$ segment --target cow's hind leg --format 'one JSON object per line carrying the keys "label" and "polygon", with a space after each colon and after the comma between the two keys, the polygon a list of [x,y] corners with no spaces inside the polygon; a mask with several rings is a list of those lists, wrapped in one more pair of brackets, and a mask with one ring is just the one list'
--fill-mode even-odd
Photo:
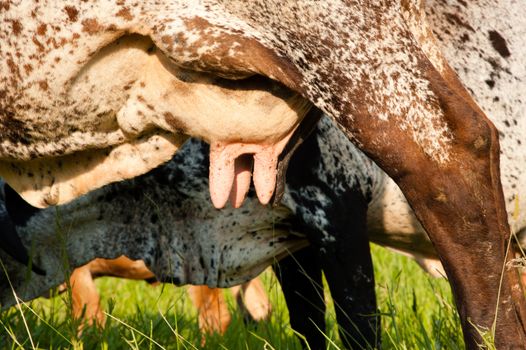
{"label": "cow's hind leg", "polygon": [[282,287],[283,292],[289,312],[291,326],[295,331],[304,336],[310,347],[306,347],[305,340],[301,339],[303,349],[320,350],[325,349],[325,338],[322,332],[325,332],[325,305],[322,281],[321,269],[317,260],[317,254],[314,247],[307,247],[280,261],[273,266],[273,268]]}
{"label": "cow's hind leg", "polygon": [[[210,334],[217,332],[221,334],[225,333],[231,321],[231,316],[223,296],[223,290],[219,288],[210,288],[207,286],[189,286],[188,291],[189,295],[194,305],[197,309],[199,313],[199,327],[202,332]],[[203,336],[202,345],[204,345],[205,338]]]}
{"label": "cow's hind leg", "polygon": [[245,319],[254,322],[266,320],[270,317],[271,311],[271,305],[263,284],[259,276],[241,285],[235,286],[230,289],[240,309],[245,316]]}
{"label": "cow's hind leg", "polygon": [[100,304],[100,297],[98,292],[88,263],[74,270],[70,276],[70,280],[72,304],[72,314],[75,319],[82,319],[82,323],[79,325],[78,332],[79,336],[81,334],[85,324],[91,325],[95,324],[101,327],[104,326],[105,320],[105,316]]}

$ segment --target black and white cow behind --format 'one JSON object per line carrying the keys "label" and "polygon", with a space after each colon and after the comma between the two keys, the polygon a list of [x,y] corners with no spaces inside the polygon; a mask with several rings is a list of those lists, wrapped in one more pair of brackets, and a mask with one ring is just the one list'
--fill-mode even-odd
{"label": "black and white cow behind", "polygon": [[[202,137],[212,143],[210,182],[212,200],[220,208],[230,196],[237,205],[248,188],[250,163],[240,154],[254,153],[254,181],[259,198],[266,203],[274,191],[277,158],[311,102],[334,119],[355,143],[395,180],[431,238],[451,282],[468,346],[475,349],[481,337],[473,325],[490,328],[495,324],[496,345],[509,348],[526,348],[526,307],[516,271],[508,269],[502,278],[502,267],[514,254],[507,254],[507,239],[510,233],[500,181],[498,132],[474,100],[449,66],[431,31],[439,26],[461,24],[467,32],[457,38],[469,42],[474,34],[489,34],[490,43],[475,43],[495,47],[502,58],[487,64],[494,74],[485,79],[498,88],[495,76],[504,76],[503,63],[523,57],[524,45],[500,35],[508,29],[521,34],[525,26],[520,2],[462,2],[444,5],[445,15],[436,23],[426,17],[423,0],[350,1],[168,0],[139,2],[102,0],[95,2],[22,0],[0,2],[0,173],[29,201],[41,207],[65,202],[99,185],[143,173],[170,158],[184,138],[181,132]],[[279,81],[283,86],[264,79],[258,86],[263,98],[281,107],[271,113],[249,87],[254,81],[253,74]],[[215,119],[208,103],[210,95],[215,106],[233,105],[232,109]],[[206,94],[206,101],[188,106],[186,92],[196,101],[200,91]],[[477,20],[465,27],[463,12]],[[244,118],[246,111],[254,111],[255,120]],[[494,26],[489,32],[478,23]]]}
{"label": "black and white cow behind", "polygon": [[[328,118],[324,118],[318,130],[302,145],[293,157],[291,171],[301,171],[306,175],[312,170],[316,175],[289,182],[281,206],[274,208],[261,206],[252,191],[241,209],[215,209],[208,199],[208,145],[196,140],[188,141],[169,163],[140,177],[109,185],[56,208],[37,209],[31,206],[6,184],[1,214],[12,220],[18,236],[31,256],[31,263],[44,271],[45,275],[31,274],[31,281],[27,280],[28,267],[16,262],[4,253],[0,255],[18,296],[24,299],[35,298],[64,280],[67,270],[81,265],[96,257],[113,258],[124,255],[134,259],[142,259],[160,280],[180,284],[208,284],[226,286],[242,282],[285,255],[305,247],[305,233],[315,248],[299,255],[292,264],[285,264],[279,272],[291,311],[293,326],[306,335],[312,349],[324,349],[325,337],[315,328],[297,326],[294,317],[305,314],[316,327],[324,327],[323,302],[317,294],[311,295],[311,287],[303,290],[304,276],[297,276],[297,262],[310,273],[311,255],[321,251],[321,262],[335,300],[341,306],[337,311],[343,339],[349,346],[375,344],[379,337],[372,267],[364,221],[371,188],[384,181],[387,177],[343,135]],[[4,307],[15,303],[6,275],[0,276],[0,302]],[[296,310],[294,299],[299,292],[313,304],[302,301],[303,307]],[[347,182],[346,169],[354,169],[351,182]],[[335,188],[329,185],[334,175],[340,179]],[[333,168],[333,161],[344,155],[339,166]],[[360,222],[364,224],[349,233],[348,228]],[[308,282],[321,283],[321,274]],[[321,161],[325,166],[315,167]]]}

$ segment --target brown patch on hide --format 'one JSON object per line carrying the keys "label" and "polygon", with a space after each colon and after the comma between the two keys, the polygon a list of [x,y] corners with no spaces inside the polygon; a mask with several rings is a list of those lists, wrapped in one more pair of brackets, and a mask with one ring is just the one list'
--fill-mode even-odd
{"label": "brown patch on hide", "polygon": [[125,7],[124,7],[116,13],[116,16],[120,17],[126,20],[127,21],[131,21],[134,17],[132,16],[130,11],[129,8]]}
{"label": "brown patch on hide", "polygon": [[22,24],[17,20],[12,20],[12,31],[17,37],[20,34],[23,28]]}
{"label": "brown patch on hide", "polygon": [[174,40],[171,36],[167,35],[163,35],[161,38],[162,43],[167,45],[169,50],[173,50]]}
{"label": "brown patch on hide", "polygon": [[42,80],[38,82],[38,84],[41,90],[46,91],[47,91],[49,86],[48,85],[47,81],[43,80]]}
{"label": "brown patch on hide", "polygon": [[89,18],[91,19],[86,19],[81,22],[83,27],[83,29],[82,30],[90,35],[94,35],[104,29],[103,28],[98,21],[94,18]]}
{"label": "brown patch on hide", "polygon": [[39,52],[44,52],[45,50],[45,48],[43,44],[37,39],[36,34],[32,39],[33,43],[37,46]]}
{"label": "brown patch on hide", "polygon": [[78,11],[75,7],[71,6],[65,6],[64,10],[67,14],[70,21],[72,22],[76,22],[78,19]]}
{"label": "brown patch on hide", "polygon": [[10,7],[10,5],[8,1],[4,1],[0,2],[0,10],[3,10],[8,11]]}
{"label": "brown patch on hide", "polygon": [[12,59],[8,59],[7,62],[7,64],[12,74],[17,76],[20,77],[20,72],[18,67],[14,62]]}
{"label": "brown patch on hide", "polygon": [[47,24],[41,23],[43,24],[40,24],[37,28],[37,34],[41,36],[44,36],[46,34],[47,30]]}

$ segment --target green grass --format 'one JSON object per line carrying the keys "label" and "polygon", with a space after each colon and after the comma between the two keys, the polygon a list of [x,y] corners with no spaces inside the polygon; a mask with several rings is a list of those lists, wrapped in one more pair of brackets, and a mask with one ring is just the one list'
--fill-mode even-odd
{"label": "green grass", "polygon": [[[103,278],[96,281],[102,296],[102,303],[109,316],[104,330],[93,328],[85,330],[81,338],[77,337],[77,323],[70,318],[67,293],[48,299],[42,298],[9,310],[0,314],[0,349],[178,349],[192,349],[201,348],[201,335],[198,329],[196,312],[186,294],[184,286],[179,288],[166,284],[154,288],[141,281],[132,281],[110,278]],[[459,319],[455,312],[449,285],[444,279],[434,279],[425,274],[412,260],[373,245],[378,301],[382,314],[382,337],[383,349],[463,349]],[[288,323],[288,312],[278,284],[271,272],[267,271],[262,275],[273,306],[272,318],[268,321],[257,324],[245,324],[241,315],[235,312],[235,302],[229,297],[229,303],[233,317],[230,328],[224,336],[211,336],[207,338],[205,349],[300,349],[300,345]],[[327,316],[327,326],[326,335],[330,349],[341,348],[330,297],[326,295],[331,311]]]}

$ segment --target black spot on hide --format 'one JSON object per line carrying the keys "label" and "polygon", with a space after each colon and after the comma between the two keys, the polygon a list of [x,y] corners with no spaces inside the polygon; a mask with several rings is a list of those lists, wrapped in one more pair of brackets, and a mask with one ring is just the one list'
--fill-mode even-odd
{"label": "black spot on hide", "polygon": [[460,38],[461,42],[464,43],[468,42],[470,39],[469,35],[466,33],[464,33]]}
{"label": "black spot on hide", "polygon": [[491,30],[493,31],[489,31],[489,39],[494,49],[504,58],[508,58],[511,54],[507,46],[506,41],[497,31]]}

